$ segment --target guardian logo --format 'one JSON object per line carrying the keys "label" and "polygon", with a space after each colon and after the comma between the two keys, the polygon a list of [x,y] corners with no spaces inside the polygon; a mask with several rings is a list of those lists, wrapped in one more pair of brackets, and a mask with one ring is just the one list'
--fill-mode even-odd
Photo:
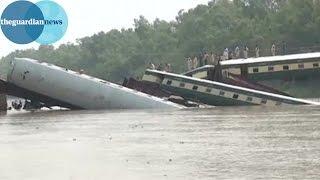
{"label": "guardian logo", "polygon": [[61,6],[55,2],[50,0],[45,0],[34,3],[28,1],[20,0],[21,1],[16,1],[7,6],[1,16],[1,20],[0,20],[2,32],[3,32],[7,39],[17,44],[28,44],[35,41],[40,44],[46,45],[54,43],[61,39],[64,35],[67,29],[68,25],[68,21],[67,14]]}

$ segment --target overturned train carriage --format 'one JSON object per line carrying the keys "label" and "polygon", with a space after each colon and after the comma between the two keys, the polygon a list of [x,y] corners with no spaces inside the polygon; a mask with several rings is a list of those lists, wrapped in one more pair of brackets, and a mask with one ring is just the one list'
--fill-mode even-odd
{"label": "overturned train carriage", "polygon": [[75,109],[131,109],[154,108],[163,108],[167,109],[176,108],[181,108],[182,106],[176,104],[163,99],[162,99],[115,84],[106,81],[82,74],[63,68],[57,66],[34,60],[25,58],[14,58],[6,68],[6,78],[1,80],[2,84],[4,84],[7,94],[35,101],[39,101],[49,107],[54,106],[60,106]]}

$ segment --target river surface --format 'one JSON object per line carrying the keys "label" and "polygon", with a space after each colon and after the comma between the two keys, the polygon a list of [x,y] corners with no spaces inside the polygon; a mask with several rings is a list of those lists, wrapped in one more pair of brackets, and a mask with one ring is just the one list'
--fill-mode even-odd
{"label": "river surface", "polygon": [[126,180],[177,179],[189,180],[204,179],[320,179],[320,107],[300,106],[289,106],[287,107],[274,107],[268,108],[260,107],[222,108],[183,110],[177,111],[64,111],[38,112],[12,112],[5,115],[0,115],[0,180],[95,180],[122,179]]}

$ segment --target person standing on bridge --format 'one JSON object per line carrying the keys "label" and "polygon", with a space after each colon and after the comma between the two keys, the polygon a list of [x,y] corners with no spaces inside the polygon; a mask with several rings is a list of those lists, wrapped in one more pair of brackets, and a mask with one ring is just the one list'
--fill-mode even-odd
{"label": "person standing on bridge", "polygon": [[275,56],[276,54],[276,48],[275,44],[272,44],[271,51],[272,56]]}

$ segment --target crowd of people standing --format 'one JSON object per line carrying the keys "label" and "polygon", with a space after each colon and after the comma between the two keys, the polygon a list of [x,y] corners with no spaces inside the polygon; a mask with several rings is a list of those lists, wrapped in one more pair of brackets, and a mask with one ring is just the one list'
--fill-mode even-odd
{"label": "crowd of people standing", "polygon": [[[198,55],[190,56],[185,58],[185,59],[187,66],[188,71],[190,71],[202,66],[209,65],[218,65],[220,61],[224,61],[234,59],[245,59],[249,58],[249,54],[253,54],[253,52],[250,51],[249,47],[245,45],[241,48],[238,46],[235,47],[234,50],[229,50],[229,48],[225,48],[223,52],[224,53],[218,54],[205,52]],[[171,64],[167,63],[163,64],[159,63],[160,64],[154,64],[151,62],[149,62],[148,68],[154,70],[158,70],[168,72],[172,72],[172,68]],[[254,49],[254,53],[254,57],[256,58],[260,57],[261,53],[260,52],[260,48],[257,44]],[[270,51],[272,56],[276,56],[277,48],[274,42],[271,46]],[[286,45],[283,41],[282,46],[282,55],[286,54]]]}
{"label": "crowd of people standing", "polygon": [[[217,65],[220,61],[224,61],[234,59],[245,59],[249,58],[250,51],[248,46],[244,46],[240,50],[240,48],[241,47],[237,46],[234,48],[235,49],[230,51],[228,48],[225,48],[222,54],[223,55],[217,55],[212,52],[209,54],[206,52],[197,56],[194,56],[185,58],[186,64],[187,62],[187,67],[189,71],[205,65]],[[256,58],[260,57],[261,53],[260,52],[260,48],[257,44],[254,49],[254,57]],[[276,56],[277,48],[275,44],[273,43],[270,49],[270,51],[272,56]],[[286,45],[283,41],[282,49],[283,53],[281,54],[286,54]]]}
{"label": "crowd of people standing", "polygon": [[156,65],[151,62],[149,62],[148,68],[152,70],[158,70],[168,72],[172,72],[172,68],[171,64],[167,63],[166,63],[163,65],[160,63]]}

